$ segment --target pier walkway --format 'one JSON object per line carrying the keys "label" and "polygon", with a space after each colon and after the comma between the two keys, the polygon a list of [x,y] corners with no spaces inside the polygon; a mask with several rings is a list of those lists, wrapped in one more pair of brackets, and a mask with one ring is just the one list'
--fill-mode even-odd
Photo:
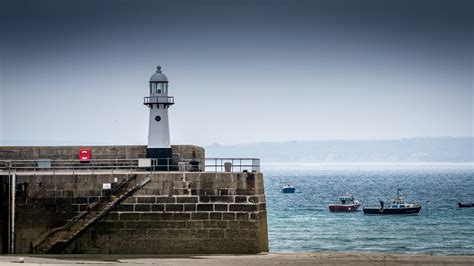
{"label": "pier walkway", "polygon": [[[421,255],[389,254],[351,253],[272,253],[270,254],[244,255],[195,255],[191,256],[179,255],[158,256],[148,255],[96,255],[92,254],[84,255],[55,255],[25,256],[23,265],[132,265],[166,265],[170,266],[179,265],[193,265],[198,266],[203,265],[251,265],[260,266],[269,265],[273,266],[278,265],[340,265],[363,266],[380,265],[389,266],[402,265],[406,266],[415,265],[474,265],[474,256],[443,256]],[[20,256],[0,256],[0,265],[4,265],[17,266]]]}

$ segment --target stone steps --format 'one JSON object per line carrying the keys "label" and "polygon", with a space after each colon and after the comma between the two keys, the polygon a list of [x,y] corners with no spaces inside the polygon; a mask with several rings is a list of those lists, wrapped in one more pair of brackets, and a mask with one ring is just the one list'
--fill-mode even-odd
{"label": "stone steps", "polygon": [[150,177],[146,177],[139,183],[135,185],[133,181],[136,177],[136,175],[134,175],[125,180],[114,189],[109,197],[104,197],[98,202],[90,204],[86,211],[78,215],[71,221],[62,227],[53,229],[44,237],[42,241],[30,250],[30,253],[60,253],[70,242],[76,238],[90,226],[100,220],[108,213],[120,203],[130,196],[146,184],[151,181]]}

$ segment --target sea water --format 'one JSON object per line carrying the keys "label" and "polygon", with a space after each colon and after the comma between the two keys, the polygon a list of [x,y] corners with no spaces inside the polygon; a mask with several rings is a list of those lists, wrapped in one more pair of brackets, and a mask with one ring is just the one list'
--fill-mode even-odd
{"label": "sea water", "polygon": [[[369,165],[294,165],[263,165],[268,216],[269,246],[271,252],[312,252],[316,251],[339,252],[367,252],[441,254],[474,254],[474,208],[457,208],[457,202],[474,202],[474,169],[472,164],[456,165]],[[423,207],[418,215],[364,215],[361,208],[365,206],[379,206],[379,199],[389,203],[396,195],[398,187],[407,201],[420,203]],[[336,202],[337,196],[346,193],[353,193],[362,205],[359,212],[352,213],[331,213],[328,209],[329,204]],[[281,193],[280,187],[288,182],[296,186],[296,193],[292,194]]]}

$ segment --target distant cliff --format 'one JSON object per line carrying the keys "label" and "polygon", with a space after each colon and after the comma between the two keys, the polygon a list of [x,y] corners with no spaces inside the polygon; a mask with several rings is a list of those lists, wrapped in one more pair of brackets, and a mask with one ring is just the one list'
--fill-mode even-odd
{"label": "distant cliff", "polygon": [[206,157],[255,157],[263,159],[266,162],[474,162],[474,138],[412,138],[410,139],[388,140],[325,140],[303,141],[277,142],[268,142],[234,145],[222,145],[216,144],[206,147]]}

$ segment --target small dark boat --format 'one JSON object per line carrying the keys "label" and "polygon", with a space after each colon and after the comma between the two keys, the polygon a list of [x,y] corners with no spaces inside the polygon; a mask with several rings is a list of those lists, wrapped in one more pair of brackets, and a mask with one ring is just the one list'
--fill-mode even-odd
{"label": "small dark boat", "polygon": [[474,207],[474,203],[464,203],[464,204],[459,202],[458,205],[459,208],[467,208]]}
{"label": "small dark boat", "polygon": [[388,207],[384,207],[384,202],[380,200],[380,207],[365,207],[363,208],[364,214],[389,214],[387,215],[394,214],[417,214],[419,213],[421,209],[421,205],[417,204],[410,203],[406,203],[404,199],[400,195],[400,189],[398,189],[397,194],[397,196],[393,201]]}
{"label": "small dark boat", "polygon": [[352,194],[348,194],[340,196],[338,198],[339,203],[337,204],[332,204],[328,206],[330,211],[333,212],[353,212],[357,211],[360,206],[360,204],[358,200],[356,200]]}
{"label": "small dark boat", "polygon": [[281,192],[286,193],[295,193],[296,188],[293,186],[289,184],[287,184],[281,188]]}

